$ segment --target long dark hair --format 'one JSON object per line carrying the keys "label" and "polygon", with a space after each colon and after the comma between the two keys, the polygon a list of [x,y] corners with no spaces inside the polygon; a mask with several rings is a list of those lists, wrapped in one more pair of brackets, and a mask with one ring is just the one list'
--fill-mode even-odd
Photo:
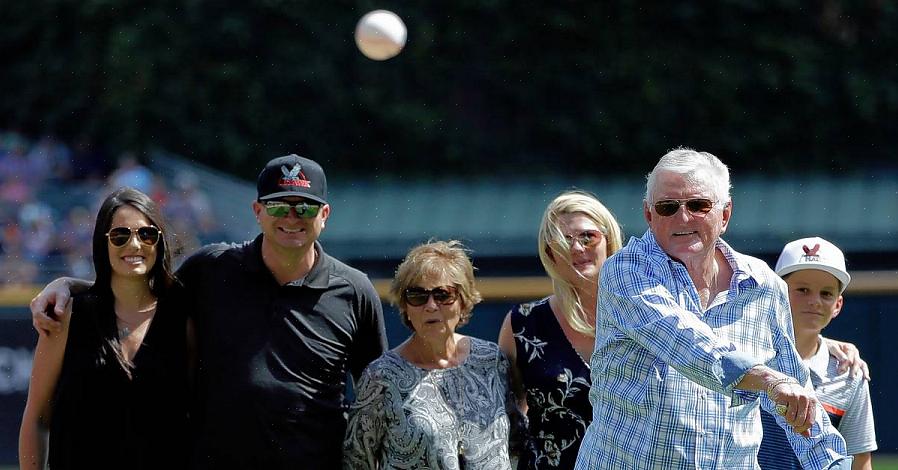
{"label": "long dark hair", "polygon": [[117,332],[116,320],[114,312],[114,297],[111,286],[112,273],[107,234],[110,230],[114,214],[120,208],[126,206],[134,208],[147,218],[150,223],[160,229],[162,234],[156,246],[156,257],[154,265],[148,274],[150,291],[157,299],[161,299],[176,281],[171,266],[171,237],[157,204],[148,196],[135,188],[123,187],[112,192],[103,202],[97,215],[92,241],[93,264],[96,275],[94,284],[88,292],[88,301],[96,312],[96,329],[102,340],[101,350],[98,360],[100,364],[104,363],[108,353],[112,353],[129,376],[133,364],[124,357]]}
{"label": "long dark hair", "polygon": [[100,290],[104,289],[111,296],[111,281],[112,271],[108,248],[108,240],[106,234],[110,231],[114,214],[120,208],[127,205],[137,210],[148,219],[150,223],[161,230],[162,235],[156,247],[156,257],[155,264],[149,273],[150,290],[157,298],[162,297],[175,281],[171,265],[171,237],[161,213],[156,203],[149,196],[138,190],[127,186],[113,191],[104,201],[97,215],[92,241],[93,264],[96,275],[94,287]]}

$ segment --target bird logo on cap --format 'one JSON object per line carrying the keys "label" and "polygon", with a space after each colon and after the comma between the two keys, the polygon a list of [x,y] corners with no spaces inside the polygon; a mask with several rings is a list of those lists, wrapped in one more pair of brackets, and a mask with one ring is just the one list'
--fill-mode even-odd
{"label": "bird logo on cap", "polygon": [[813,248],[809,248],[806,244],[802,246],[805,255],[801,257],[806,261],[819,261],[819,255],[817,254],[820,248],[820,243],[815,244]]}
{"label": "bird logo on cap", "polygon": [[300,164],[295,164],[292,169],[288,169],[286,166],[282,166],[281,169],[283,176],[278,183],[281,186],[310,188],[311,184],[302,171],[302,168]]}

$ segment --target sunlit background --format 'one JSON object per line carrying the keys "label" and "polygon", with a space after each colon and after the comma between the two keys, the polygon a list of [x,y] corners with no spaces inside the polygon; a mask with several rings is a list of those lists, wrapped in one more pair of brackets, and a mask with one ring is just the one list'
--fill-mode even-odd
{"label": "sunlit background", "polygon": [[[844,248],[853,278],[842,314],[825,334],[856,343],[872,369],[871,391],[881,454],[898,454],[898,407],[894,399],[898,383],[887,338],[898,328],[898,7],[892,2],[823,0],[799,3],[787,0],[654,3],[623,1],[521,3],[503,0],[318,2],[250,0],[240,2],[99,0],[0,2],[0,58],[0,360],[0,463],[16,463],[15,445],[35,339],[26,305],[37,288],[61,274],[91,278],[90,238],[98,203],[113,187],[132,184],[160,201],[185,255],[207,242],[248,240],[258,232],[251,214],[255,177],[268,159],[293,152],[319,161],[327,171],[332,215],[322,239],[326,251],[367,272],[381,291],[408,247],[432,237],[460,239],[470,246],[485,297],[466,333],[494,341],[503,315],[514,303],[546,295],[550,290],[536,255],[537,225],[546,203],[565,188],[593,191],[619,218],[628,237],[645,231],[641,210],[645,175],[665,151],[682,145],[716,154],[732,169],[734,216],[726,238],[736,249],[773,262],[785,241],[819,235]],[[397,57],[381,62],[365,58],[354,45],[353,32],[361,15],[379,7],[396,12],[408,27],[408,44]],[[394,345],[408,334],[387,304],[388,333]]]}

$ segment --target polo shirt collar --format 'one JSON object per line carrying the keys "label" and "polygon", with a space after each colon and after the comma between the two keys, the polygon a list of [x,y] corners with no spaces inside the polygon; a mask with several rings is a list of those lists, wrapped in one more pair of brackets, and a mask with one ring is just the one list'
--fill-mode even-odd
{"label": "polo shirt collar", "polygon": [[811,371],[815,373],[819,377],[826,377],[829,363],[829,351],[822,336],[818,336],[818,348],[815,354],[805,362],[806,364]]}
{"label": "polo shirt collar", "polygon": [[321,244],[317,240],[313,245],[318,255],[316,259],[315,263],[310,271],[306,276],[303,284],[313,288],[326,289],[329,285],[331,274],[333,267],[332,259],[325,253]]}

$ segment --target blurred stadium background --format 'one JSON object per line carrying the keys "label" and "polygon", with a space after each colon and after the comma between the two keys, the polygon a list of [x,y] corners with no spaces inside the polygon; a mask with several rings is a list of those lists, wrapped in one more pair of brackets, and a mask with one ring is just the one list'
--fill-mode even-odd
{"label": "blurred stadium background", "polygon": [[[515,303],[550,292],[535,253],[537,225],[544,205],[561,190],[576,187],[594,192],[614,211],[628,236],[641,235],[644,176],[664,152],[681,144],[714,153],[732,168],[735,212],[726,239],[737,249],[773,262],[785,241],[817,234],[843,247],[854,279],[846,295],[846,307],[826,333],[857,344],[870,365],[880,454],[898,454],[898,432],[886,424],[898,420],[897,381],[888,340],[898,323],[898,5],[879,1],[681,1],[674,6],[633,1],[567,2],[531,6],[503,0],[440,2],[384,1],[295,2],[250,0],[230,2],[43,1],[0,3],[0,53],[4,59],[0,106],[0,463],[16,462],[15,442],[29,376],[34,337],[26,305],[38,286],[61,274],[91,277],[89,241],[98,202],[113,187],[124,184],[140,187],[161,202],[185,254],[206,242],[245,240],[257,233],[250,210],[256,172],[272,157],[294,152],[320,161],[327,171],[333,214],[322,239],[327,251],[369,273],[381,292],[407,248],[431,237],[462,239],[471,248],[486,299],[466,332],[494,340],[504,313]],[[409,42],[400,56],[385,62],[369,61],[356,50],[351,33],[359,16],[377,7],[396,11],[409,27]],[[392,309],[387,307],[388,332],[393,345],[407,335]]]}

